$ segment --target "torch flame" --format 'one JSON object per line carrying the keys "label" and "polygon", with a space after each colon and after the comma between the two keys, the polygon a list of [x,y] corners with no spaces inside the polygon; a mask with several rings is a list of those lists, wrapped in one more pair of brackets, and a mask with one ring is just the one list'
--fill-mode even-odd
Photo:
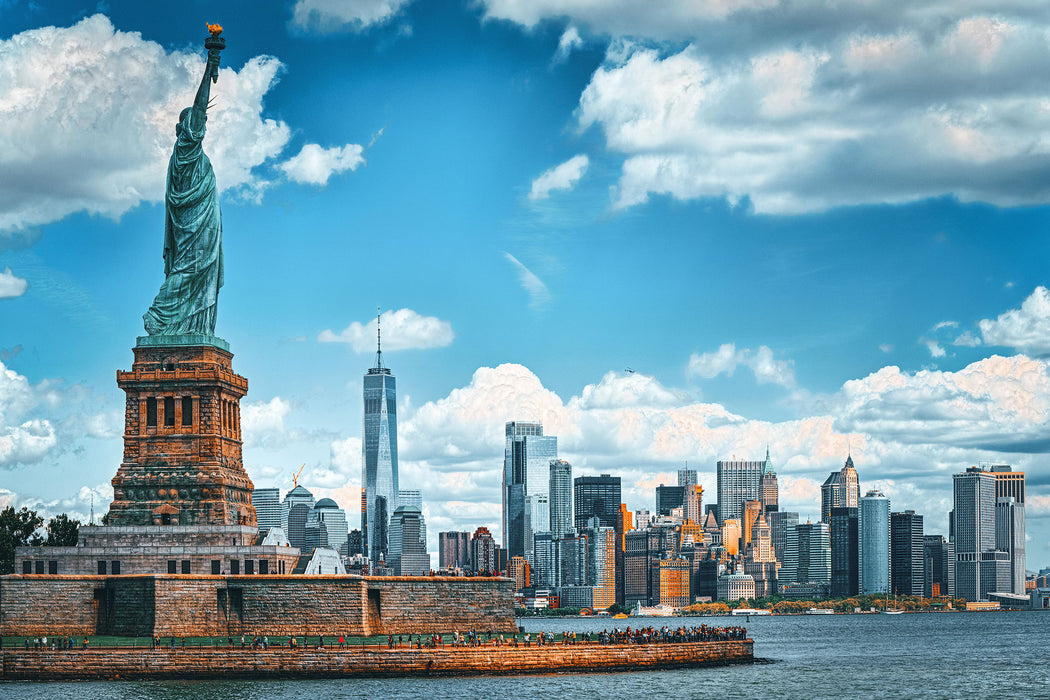
{"label": "torch flame", "polygon": [[217,37],[221,34],[223,30],[222,26],[218,24],[214,24],[206,23],[208,29],[211,36]]}

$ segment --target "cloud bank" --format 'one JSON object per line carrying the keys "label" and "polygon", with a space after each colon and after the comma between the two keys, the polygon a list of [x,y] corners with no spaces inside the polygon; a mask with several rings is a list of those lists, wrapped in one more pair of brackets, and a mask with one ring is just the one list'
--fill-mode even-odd
{"label": "cloud bank", "polygon": [[661,3],[659,9],[626,0],[483,0],[487,18],[513,21],[528,29],[547,20],[611,41],[607,57],[581,95],[577,116],[581,129],[599,128],[609,151],[624,158],[613,204],[621,208],[642,204],[655,194],[681,199],[723,198],[733,204],[747,200],[756,212],[772,214],[819,212],[839,206],[907,202],[946,195],[1008,207],[1050,202],[1050,110],[1046,110],[1047,90],[1035,78],[1050,68],[1050,9],[1025,3],[944,2],[909,3],[898,0],[840,3],[823,0],[732,0],[716,3],[680,1]]}
{"label": "cloud bank", "polygon": [[[117,32],[107,17],[97,14],[67,28],[47,27],[24,32],[0,42],[0,82],[4,87],[0,109],[0,233],[50,223],[79,210],[115,218],[144,201],[158,201],[163,197],[166,167],[180,110],[191,104],[204,67],[202,57],[177,51],[170,53],[137,33]],[[252,169],[280,153],[290,135],[287,124],[262,117],[262,101],[282,66],[272,57],[255,57],[238,71],[222,67],[209,120],[206,147],[221,189],[258,187],[259,183]]]}

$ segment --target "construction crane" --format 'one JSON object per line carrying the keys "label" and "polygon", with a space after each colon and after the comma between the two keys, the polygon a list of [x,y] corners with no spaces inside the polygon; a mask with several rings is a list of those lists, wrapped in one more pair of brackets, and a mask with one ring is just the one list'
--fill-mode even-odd
{"label": "construction crane", "polygon": [[305,462],[300,468],[293,476],[293,489],[298,486],[298,479],[305,466]]}

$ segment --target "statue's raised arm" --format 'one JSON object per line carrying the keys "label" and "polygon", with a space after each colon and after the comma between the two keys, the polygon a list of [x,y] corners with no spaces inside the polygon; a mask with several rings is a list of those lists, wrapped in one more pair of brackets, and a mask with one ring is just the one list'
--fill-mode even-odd
{"label": "statue's raised arm", "polygon": [[150,335],[214,335],[217,307],[217,294],[223,283],[222,227],[217,187],[211,163],[203,149],[211,84],[217,82],[220,51],[225,47],[225,41],[220,35],[223,28],[208,24],[211,35],[205,42],[208,57],[203,77],[192,106],[182,110],[176,129],[176,140],[168,167],[165,208],[164,263],[165,279],[152,305],[144,316],[145,328]]}

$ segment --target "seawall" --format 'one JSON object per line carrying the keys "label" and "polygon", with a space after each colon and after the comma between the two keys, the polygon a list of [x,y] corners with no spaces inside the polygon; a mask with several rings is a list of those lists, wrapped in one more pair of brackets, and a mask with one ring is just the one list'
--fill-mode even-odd
{"label": "seawall", "polygon": [[441,633],[451,629],[477,629],[511,632],[518,630],[514,617],[513,580],[490,577],[366,577],[351,575],[304,576],[300,575],[153,575],[109,576],[17,575],[0,576],[0,636],[66,635],[175,636],[305,635],[314,634],[358,636]]}
{"label": "seawall", "polygon": [[257,678],[318,678],[408,676],[461,676],[587,672],[615,672],[697,667],[753,662],[753,641],[743,640],[636,645],[585,645],[533,647],[456,647],[433,649],[348,648],[301,649],[271,648],[267,650],[235,649],[99,649],[56,651],[5,649],[0,653],[0,680],[103,680]]}

